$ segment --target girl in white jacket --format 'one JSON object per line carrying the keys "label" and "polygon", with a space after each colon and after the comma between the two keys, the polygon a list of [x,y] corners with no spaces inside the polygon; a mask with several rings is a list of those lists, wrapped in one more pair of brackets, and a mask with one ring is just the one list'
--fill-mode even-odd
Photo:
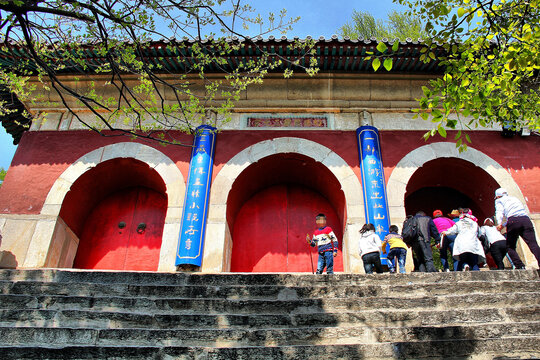
{"label": "girl in white jacket", "polygon": [[484,235],[489,243],[489,250],[494,260],[498,270],[504,270],[504,264],[503,260],[506,255],[507,251],[506,244],[506,238],[496,228],[492,219],[488,218],[484,222],[484,226],[481,227],[479,231],[480,236]]}
{"label": "girl in white jacket", "polygon": [[485,262],[485,255],[482,244],[478,238],[478,225],[473,215],[468,213],[468,209],[464,209],[464,212],[457,223],[449,229],[441,233],[444,235],[452,235],[457,234],[457,236],[454,243],[453,254],[454,259],[459,260],[459,264],[458,271],[479,270],[478,263]]}
{"label": "girl in white jacket", "polygon": [[362,228],[359,232],[361,236],[359,242],[359,253],[363,261],[364,267],[366,274],[372,274],[374,268],[377,273],[383,273],[383,271],[380,259],[380,255],[382,244],[380,237],[375,233],[375,228],[373,224],[367,222]]}

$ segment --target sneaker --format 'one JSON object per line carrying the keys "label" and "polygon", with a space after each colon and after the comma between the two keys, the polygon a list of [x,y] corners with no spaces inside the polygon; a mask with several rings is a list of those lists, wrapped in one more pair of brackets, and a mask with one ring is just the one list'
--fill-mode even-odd
{"label": "sneaker", "polygon": [[463,270],[464,271],[469,271],[470,269],[469,265],[465,264],[467,265],[464,265]]}
{"label": "sneaker", "polygon": [[450,272],[450,269],[446,269],[445,272]]}

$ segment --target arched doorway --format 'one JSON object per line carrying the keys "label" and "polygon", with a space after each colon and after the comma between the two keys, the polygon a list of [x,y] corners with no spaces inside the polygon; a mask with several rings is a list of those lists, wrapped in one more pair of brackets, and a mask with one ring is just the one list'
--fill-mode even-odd
{"label": "arched doorway", "polygon": [[[418,148],[410,152],[400,160],[391,173],[387,183],[389,198],[389,205],[393,222],[401,224],[407,215],[415,211],[414,205],[406,209],[406,199],[420,189],[424,180],[419,179],[422,173],[429,176],[456,178],[470,182],[460,187],[455,183],[447,186],[452,189],[467,189],[470,185],[471,189],[465,192],[458,191],[468,197],[477,210],[472,206],[479,216],[481,222],[483,221],[482,214],[492,215],[494,211],[494,202],[493,198],[494,192],[490,192],[489,187],[493,190],[493,186],[506,188],[511,195],[517,197],[527,208],[525,199],[519,187],[507,170],[494,160],[485,154],[471,147],[467,151],[459,153],[454,143],[446,142],[436,142]],[[454,169],[441,166],[437,170],[425,171],[420,171],[426,163],[447,159],[461,159],[466,163],[465,171],[461,173]],[[440,201],[433,201],[437,196],[419,194],[422,204],[422,208],[426,213]],[[534,261],[533,256],[520,240],[517,249],[521,257]],[[493,182],[487,182],[488,189],[480,187],[485,180],[486,174]],[[479,181],[473,176],[480,173],[480,179],[484,179]],[[473,168],[474,172],[467,172],[467,168]],[[415,174],[418,180],[412,179]],[[473,189],[480,192],[475,194]]]}
{"label": "arched doorway", "polygon": [[430,216],[435,209],[440,209],[446,214],[459,207],[468,207],[481,220],[494,215],[493,193],[500,185],[483,169],[468,161],[457,158],[438,158],[426,162],[414,172],[407,184],[405,198],[405,208],[407,214],[413,214],[420,210],[425,211]]}
{"label": "arched doorway", "polygon": [[[400,160],[391,173],[387,183],[387,188],[389,195],[389,205],[393,222],[401,223],[406,218],[405,200],[410,194],[419,189],[417,185],[413,190],[413,184],[417,181],[411,181],[414,174],[419,175],[418,171],[425,164],[432,161],[448,159],[462,159],[470,166],[478,167],[501,187],[506,188],[511,195],[517,197],[522,203],[527,204],[518,186],[507,170],[494,160],[483,153],[469,146],[466,152],[459,153],[454,143],[446,142],[437,142],[422,146],[410,152]],[[488,193],[485,191],[481,194],[487,194],[487,197],[482,195],[482,199],[488,203],[481,208],[493,209],[486,213],[492,213],[494,209],[493,193]],[[457,176],[457,173],[452,173],[450,169],[444,168],[438,170],[443,172],[438,176]],[[473,184],[477,183],[474,178],[467,179]],[[450,187],[455,189],[457,185],[453,184]],[[413,212],[415,209],[410,209],[407,213]],[[438,174],[425,174],[429,176]]]}
{"label": "arched doorway", "polygon": [[166,187],[160,175],[146,163],[130,158],[116,158],[101,163],[85,173],[75,181],[66,195],[59,215],[80,239],[73,267],[88,269],[134,270],[156,271],[158,267],[163,231],[167,209]]}
{"label": "arched doorway", "polygon": [[305,240],[306,233],[312,233],[315,227],[315,217],[319,212],[327,215],[328,225],[332,227],[341,244],[335,263],[335,271],[343,271],[343,260],[341,250],[343,236],[345,213],[345,198],[338,180],[324,165],[304,155],[293,153],[283,153],[266,157],[251,165],[244,170],[233,184],[227,200],[227,219],[232,235],[231,272],[312,272],[311,260],[316,268],[317,254],[315,249],[308,246]]}
{"label": "arched doorway", "polygon": [[[35,232],[28,249],[28,254],[23,266],[28,268],[51,267],[71,268],[78,248],[80,232],[76,233],[70,227],[78,225],[77,214],[66,210],[65,197],[72,187],[84,174],[92,170],[98,165],[113,159],[127,158],[141,162],[147,165],[147,171],[155,171],[165,185],[167,200],[166,222],[163,228],[163,232],[158,271],[175,271],[174,260],[177,246],[185,188],[185,180],[178,166],[166,155],[152,147],[134,142],[119,142],[98,148],[85,154],[65,169],[55,182],[49,191],[40,213],[43,218],[39,220],[37,225],[43,230]],[[78,209],[76,204],[70,208],[87,211],[87,206]],[[85,219],[88,214],[84,212],[78,219]],[[95,180],[96,188],[103,186]],[[63,217],[69,217],[68,224],[64,221]],[[51,222],[51,218],[57,221]]]}

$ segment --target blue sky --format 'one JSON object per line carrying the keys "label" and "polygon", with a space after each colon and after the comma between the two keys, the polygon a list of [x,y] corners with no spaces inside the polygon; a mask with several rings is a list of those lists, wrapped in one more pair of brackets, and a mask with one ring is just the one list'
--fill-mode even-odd
{"label": "blue sky", "polygon": [[368,11],[377,18],[386,18],[388,12],[393,9],[398,10],[406,9],[400,5],[394,4],[392,0],[359,0],[355,1],[339,0],[309,0],[305,1],[299,0],[255,0],[250,2],[255,9],[263,15],[271,11],[278,13],[283,8],[287,9],[287,14],[292,17],[301,16],[300,21],[293,26],[293,31],[288,33],[288,37],[298,36],[303,38],[309,35],[316,39],[320,36],[329,37],[334,34],[337,34],[339,27],[350,20],[353,10],[357,10]]}
{"label": "blue sky", "polygon": [[[316,39],[322,36],[327,38],[338,32],[339,27],[349,20],[354,9],[359,10],[368,11],[378,18],[386,18],[387,12],[393,9],[402,10],[403,8],[393,3],[392,0],[359,0],[355,1],[339,0],[330,1],[326,0],[252,0],[248,2],[265,18],[270,10],[277,14],[283,8],[287,9],[288,16],[293,17],[301,16],[300,21],[293,26],[293,30],[286,35],[289,37],[297,36],[303,38],[309,35]],[[12,140],[10,135],[6,134],[4,128],[0,126],[0,167],[7,169],[10,164],[16,149],[12,144]],[[276,37],[282,35],[276,34]]]}
{"label": "blue sky", "polygon": [[13,145],[13,140],[11,136],[7,134],[4,128],[0,125],[0,167],[7,169],[10,164],[16,149],[16,146]]}

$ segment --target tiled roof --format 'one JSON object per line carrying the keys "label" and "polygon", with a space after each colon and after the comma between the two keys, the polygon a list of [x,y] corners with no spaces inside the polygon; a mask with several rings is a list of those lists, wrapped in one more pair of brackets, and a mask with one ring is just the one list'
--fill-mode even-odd
{"label": "tiled roof", "polygon": [[[372,64],[373,58],[367,60],[368,52],[377,53],[378,40],[374,38],[353,40],[348,38],[339,38],[335,35],[327,39],[322,37],[314,41],[319,72],[324,73],[373,73]],[[278,38],[270,37],[266,39],[259,37],[244,41],[244,46],[227,56],[227,64],[223,65],[212,64],[206,67],[206,73],[216,73],[233,70],[241,62],[259,57],[264,52],[274,53],[286,58],[294,60],[298,54],[298,50],[293,50],[288,46],[297,41],[304,42],[309,39],[289,38],[284,37]],[[151,64],[160,65],[162,71],[170,73],[184,73],[187,67],[192,65],[191,45],[198,40],[183,39],[179,40],[172,38],[150,42],[143,48],[143,55]],[[400,42],[398,51],[392,54],[394,64],[391,73],[414,74],[430,74],[434,75],[442,73],[443,69],[436,60],[426,63],[420,61],[422,42],[409,39]],[[85,71],[77,64],[71,61],[63,61],[64,69],[58,72],[66,74],[75,74],[89,71],[105,61],[104,57],[94,51],[92,45],[84,46],[83,58],[90,69]],[[28,55],[22,47],[16,44],[10,44],[7,51],[0,51],[0,67],[10,67],[24,59],[28,59]],[[21,126],[16,126],[12,115],[9,119],[0,119],[8,132],[14,136],[14,142],[18,142],[24,130]],[[382,39],[390,52],[395,40]],[[301,66],[309,66],[309,55],[300,61]],[[291,65],[285,64],[274,71],[282,71]],[[444,51],[441,46],[436,52],[437,56]],[[210,40],[202,40],[201,44],[211,44]],[[227,41],[238,42],[238,38],[233,38]],[[379,73],[386,73],[385,69],[380,69]],[[30,70],[36,65],[29,63]],[[27,123],[29,119],[23,120],[18,121]]]}
{"label": "tiled roof", "polygon": [[[315,41],[316,57],[321,72],[372,72],[371,64],[373,59],[366,60],[369,51],[375,53],[378,42],[375,38],[369,39],[352,40],[347,38],[341,39],[336,36],[326,39],[322,37]],[[269,37],[268,39],[255,38],[248,42],[240,49],[227,56],[227,65],[211,65],[206,68],[206,72],[221,72],[221,67],[228,71],[238,66],[239,62],[256,58],[261,55],[263,51],[274,53],[287,58],[294,59],[298,54],[298,50],[291,50],[288,46],[296,41],[305,42],[305,39],[291,38],[284,37],[280,38]],[[190,45],[196,42],[187,38],[183,40],[169,39],[162,39],[158,41],[150,42],[143,48],[143,56],[155,65],[159,64],[168,72],[183,72],[185,65],[178,59],[185,60],[191,66],[192,53]],[[421,42],[409,39],[401,41],[398,51],[393,55],[394,65],[392,72],[420,73],[438,73],[442,72],[436,60],[426,64],[420,61],[420,50],[423,46]],[[0,66],[11,66],[20,60],[28,57],[24,49],[13,43],[7,51],[0,51]],[[92,46],[85,46],[83,57],[90,68],[105,61],[103,56],[94,51]],[[82,71],[80,66],[70,61],[65,61],[63,73],[77,73]],[[394,40],[382,39],[388,46],[390,51]],[[302,65],[308,65],[309,55],[303,61]],[[207,40],[202,40],[202,45],[211,43]],[[278,71],[289,65],[284,64]],[[239,40],[232,38],[230,42]]]}

